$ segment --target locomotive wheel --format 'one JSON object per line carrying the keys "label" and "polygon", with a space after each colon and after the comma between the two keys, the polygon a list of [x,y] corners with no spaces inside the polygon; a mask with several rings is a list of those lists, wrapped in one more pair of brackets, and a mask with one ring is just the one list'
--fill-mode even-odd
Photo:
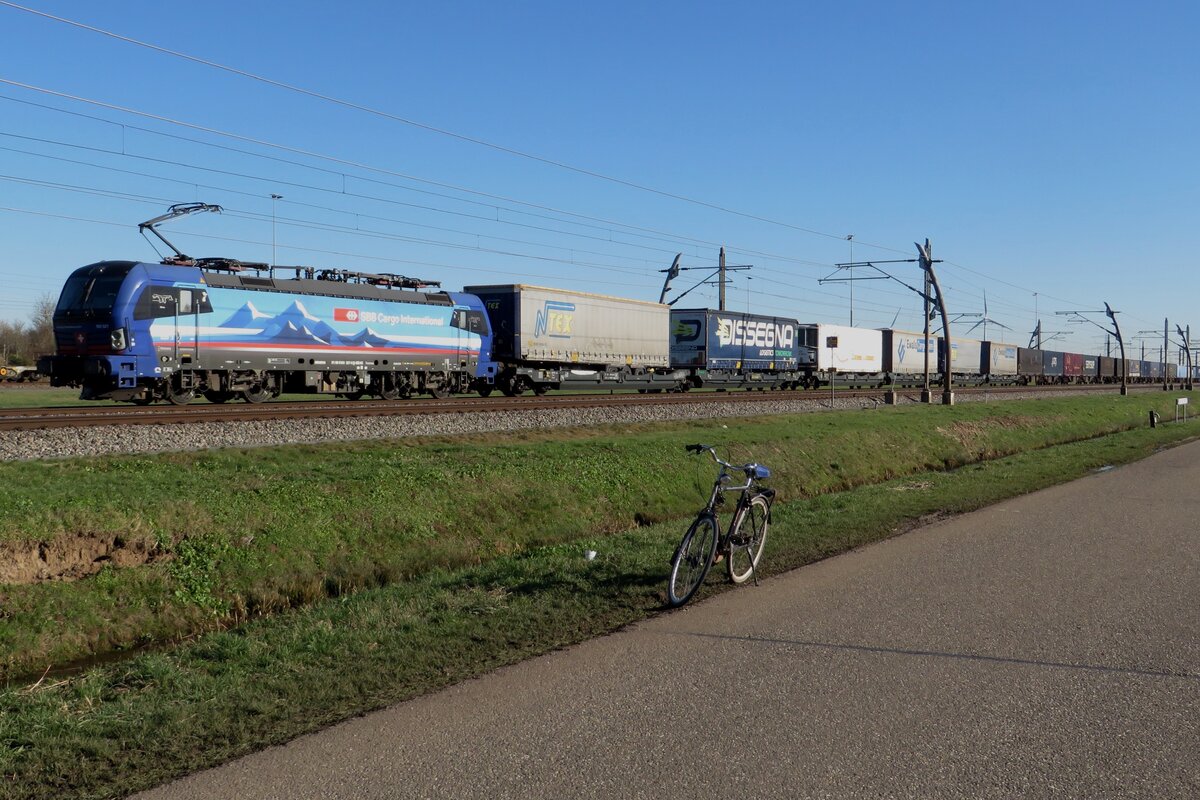
{"label": "locomotive wheel", "polygon": [[536,396],[543,396],[549,391],[550,387],[544,384],[539,384],[534,387],[533,391]]}
{"label": "locomotive wheel", "polygon": [[220,390],[209,390],[204,393],[204,397],[211,403],[216,404],[222,404],[227,402],[235,396],[234,393]]}
{"label": "locomotive wheel", "polygon": [[379,392],[382,399],[392,401],[400,399],[403,395],[403,393],[400,388],[393,386],[387,386]]}
{"label": "locomotive wheel", "polygon": [[261,385],[257,385],[253,388],[244,390],[241,395],[245,401],[252,404],[257,404],[265,402],[273,397],[273,393],[268,389]]}
{"label": "locomotive wheel", "polygon": [[169,386],[166,391],[165,397],[171,404],[180,406],[190,404],[195,398],[195,393],[194,389],[178,390],[173,386]]}
{"label": "locomotive wheel", "polygon": [[440,400],[448,397],[449,391],[445,385],[426,385],[426,391],[432,398]]}
{"label": "locomotive wheel", "polygon": [[142,395],[131,399],[131,402],[139,406],[148,406],[153,402],[154,398],[149,392]]}
{"label": "locomotive wheel", "polygon": [[341,393],[339,396],[347,400],[356,401],[361,399],[364,395],[365,391],[360,389],[350,392]]}
{"label": "locomotive wheel", "polygon": [[485,385],[480,387],[477,391],[480,396],[485,398],[490,396],[493,391],[493,387],[489,385]]}

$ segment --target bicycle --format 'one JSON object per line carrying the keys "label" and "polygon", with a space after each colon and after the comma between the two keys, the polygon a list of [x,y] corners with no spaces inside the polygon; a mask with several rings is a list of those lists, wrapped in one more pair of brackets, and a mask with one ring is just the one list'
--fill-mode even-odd
{"label": "bicycle", "polygon": [[[733,465],[719,458],[714,447],[701,444],[685,445],[686,451],[697,454],[707,451],[720,468],[707,504],[698,514],[681,541],[672,558],[668,590],[668,602],[671,607],[682,606],[695,594],[719,555],[724,556],[730,580],[738,585],[753,577],[757,585],[756,569],[762,554],[767,536],[775,490],[761,486],[758,482],[770,477],[770,469],[760,464]],[[725,492],[739,492],[736,508],[727,530],[722,534],[717,508],[723,504]],[[743,472],[745,483],[734,486],[727,485],[732,479],[731,472]]]}

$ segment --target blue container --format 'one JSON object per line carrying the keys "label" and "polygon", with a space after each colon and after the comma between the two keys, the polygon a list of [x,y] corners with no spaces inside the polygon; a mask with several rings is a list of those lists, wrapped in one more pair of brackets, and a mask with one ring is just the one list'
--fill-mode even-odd
{"label": "blue container", "polygon": [[1055,377],[1064,375],[1064,363],[1065,361],[1063,352],[1049,351],[1042,351],[1043,361],[1043,375],[1048,376]]}

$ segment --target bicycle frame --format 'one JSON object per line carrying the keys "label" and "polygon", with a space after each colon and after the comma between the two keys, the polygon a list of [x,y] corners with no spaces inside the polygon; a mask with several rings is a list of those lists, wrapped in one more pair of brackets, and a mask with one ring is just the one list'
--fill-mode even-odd
{"label": "bicycle frame", "polygon": [[[719,458],[712,447],[704,447],[720,467],[720,471],[713,485],[708,502],[702,513],[707,513],[717,517],[716,508],[720,504],[722,495],[729,492],[741,492],[736,509],[735,507],[735,519],[738,510],[748,504],[747,493],[756,487],[753,471],[760,468],[759,464],[734,465]],[[730,470],[741,471],[746,477],[746,483],[735,486],[723,485],[731,479]],[[773,491],[769,494],[773,497]]]}

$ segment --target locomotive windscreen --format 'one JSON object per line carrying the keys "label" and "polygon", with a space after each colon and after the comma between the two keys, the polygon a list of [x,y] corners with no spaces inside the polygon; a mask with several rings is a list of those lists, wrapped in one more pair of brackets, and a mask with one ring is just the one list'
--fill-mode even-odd
{"label": "locomotive windscreen", "polygon": [[123,264],[116,265],[98,265],[78,270],[68,278],[55,311],[55,316],[70,316],[111,309],[122,284],[132,264]]}

